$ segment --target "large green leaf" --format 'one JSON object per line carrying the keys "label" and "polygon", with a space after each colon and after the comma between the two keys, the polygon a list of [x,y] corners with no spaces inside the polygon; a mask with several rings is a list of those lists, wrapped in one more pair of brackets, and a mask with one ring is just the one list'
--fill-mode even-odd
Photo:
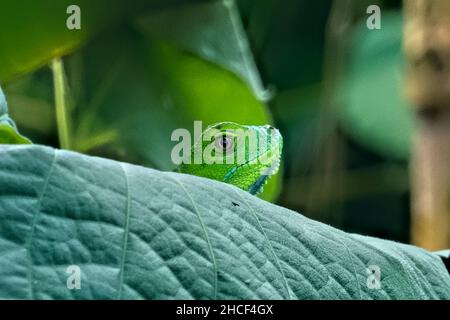
{"label": "large green leaf", "polygon": [[[439,257],[418,248],[373,238],[346,233],[306,218],[295,212],[273,205],[232,186],[212,180],[187,175],[157,171],[127,164],[39,146],[1,146],[0,155],[0,298],[71,299],[165,299],[169,298],[220,299],[236,298],[295,299],[317,298],[328,299],[450,299],[450,278]],[[67,268],[74,265],[81,269],[81,289],[67,289]],[[381,286],[379,290],[369,288],[367,268],[371,266],[379,266]]]}
{"label": "large green leaf", "polygon": [[8,110],[6,100],[0,86],[0,144],[27,144],[31,142],[28,139],[20,135],[17,130],[15,124],[12,120],[8,115]]}

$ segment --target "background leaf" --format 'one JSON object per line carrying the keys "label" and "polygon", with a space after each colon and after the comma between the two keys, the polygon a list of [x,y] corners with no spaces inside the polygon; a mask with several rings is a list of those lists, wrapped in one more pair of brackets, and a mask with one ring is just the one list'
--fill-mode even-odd
{"label": "background leaf", "polygon": [[[181,49],[188,51],[202,58],[219,65],[239,76],[253,91],[254,95],[262,100],[268,96],[264,89],[242,24],[239,12],[234,1],[226,0],[222,1],[213,1],[176,7],[158,11],[138,20],[137,27],[148,35],[161,39],[170,43]],[[178,23],[167,24],[167,21],[175,21]]]}
{"label": "background leaf", "polygon": [[402,51],[402,36],[403,20],[400,12],[385,12],[383,16],[383,25],[381,29],[374,31],[367,29],[366,25],[362,22],[355,33],[353,41],[352,55],[349,68],[349,73],[342,86],[343,100],[343,109],[340,116],[343,129],[355,140],[378,153],[392,158],[405,160],[409,159],[411,138],[414,127],[413,113],[403,94],[404,78],[404,59]]}
{"label": "background leaf", "polygon": [[17,130],[14,122],[9,118],[8,113],[7,103],[1,88],[0,89],[0,144],[27,144],[32,143],[28,139],[20,135]]}
{"label": "background leaf", "polygon": [[[30,0],[18,1],[6,0],[1,2],[0,11],[0,62],[0,83],[4,83],[21,74],[32,71],[45,64],[52,58],[70,53],[99,31],[130,17],[142,11],[180,3],[186,1],[174,0],[152,0],[148,1],[142,0],[133,1],[115,0],[61,0],[57,1],[49,0],[38,1]],[[81,10],[81,19],[82,25],[81,30],[69,30],[66,26],[66,21],[69,16],[66,12],[69,5],[78,5]]]}
{"label": "background leaf", "polygon": [[[450,278],[440,258],[419,248],[378,239],[345,233],[259,199],[235,187],[215,181],[192,176],[157,171],[127,164],[39,146],[23,147],[1,146],[0,164],[0,297],[8,299],[170,299],[230,299],[306,299],[310,298],[335,299],[450,299]],[[66,286],[68,265],[78,265],[82,270],[81,290],[68,290]],[[369,289],[367,268],[375,264],[381,269],[381,289]]]}

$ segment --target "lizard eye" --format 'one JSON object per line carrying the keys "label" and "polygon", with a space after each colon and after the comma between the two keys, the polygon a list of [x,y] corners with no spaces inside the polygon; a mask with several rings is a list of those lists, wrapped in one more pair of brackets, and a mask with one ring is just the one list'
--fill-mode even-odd
{"label": "lizard eye", "polygon": [[228,154],[233,151],[233,138],[230,136],[224,135],[220,135],[215,138],[215,146],[217,151],[221,153],[225,153]]}

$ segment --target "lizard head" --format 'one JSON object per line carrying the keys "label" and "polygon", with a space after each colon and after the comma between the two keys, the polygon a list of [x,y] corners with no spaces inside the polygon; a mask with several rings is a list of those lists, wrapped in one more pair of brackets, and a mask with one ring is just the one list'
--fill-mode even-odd
{"label": "lizard head", "polygon": [[269,125],[261,126],[242,125],[231,122],[222,122],[207,127],[192,148],[192,156],[201,154],[202,158],[201,163],[183,164],[179,167],[180,172],[201,176],[229,183],[255,194],[260,193],[268,179],[278,171],[281,157],[283,142],[280,132],[276,129]]}

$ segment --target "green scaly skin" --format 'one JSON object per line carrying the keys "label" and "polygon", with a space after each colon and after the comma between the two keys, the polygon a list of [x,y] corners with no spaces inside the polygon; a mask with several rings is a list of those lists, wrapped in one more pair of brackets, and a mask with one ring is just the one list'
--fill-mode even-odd
{"label": "green scaly skin", "polygon": [[[222,158],[223,163],[207,163],[203,160],[201,164],[189,164],[183,163],[178,168],[179,172],[200,176],[225,182],[234,185],[255,195],[261,193],[269,178],[277,172],[280,164],[283,142],[282,137],[278,130],[270,126],[256,126],[242,125],[230,122],[221,122],[210,126],[203,132],[201,137],[194,145],[192,149],[191,159],[194,159],[194,153],[199,149],[201,153],[210,145],[211,155],[218,158]],[[246,144],[237,143],[239,134],[242,138],[242,133],[258,139],[266,139],[267,143],[262,145],[255,143],[256,147],[250,149],[248,139]],[[234,159],[243,159],[240,161],[227,162],[227,157],[234,157]],[[230,147],[229,140],[234,140]],[[208,137],[207,141],[203,141],[204,137]],[[232,134],[239,131],[238,135]],[[264,159],[263,163],[260,162]]]}

